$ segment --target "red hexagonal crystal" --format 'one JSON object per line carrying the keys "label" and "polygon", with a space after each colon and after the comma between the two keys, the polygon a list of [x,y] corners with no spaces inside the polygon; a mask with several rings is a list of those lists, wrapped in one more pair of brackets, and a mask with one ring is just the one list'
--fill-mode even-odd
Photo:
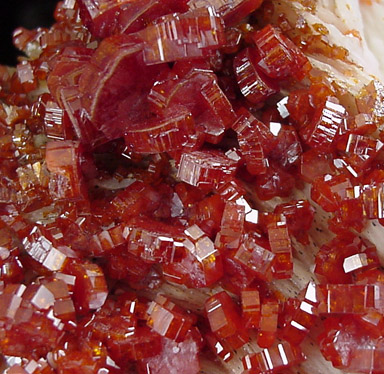
{"label": "red hexagonal crystal", "polygon": [[92,251],[95,254],[100,254],[100,252],[106,253],[120,246],[121,245],[126,244],[130,231],[128,227],[124,224],[120,224],[110,228],[110,229],[102,231],[92,237],[92,242],[96,244]]}
{"label": "red hexagonal crystal", "polygon": [[340,140],[338,142],[337,147],[340,152],[344,155],[343,160],[344,159],[346,163],[350,164],[353,169],[357,171],[356,176],[362,175],[367,169],[375,158],[382,148],[383,144],[380,140],[371,138],[366,136],[358,135],[354,134],[350,134],[345,136]]}
{"label": "red hexagonal crystal", "polygon": [[327,174],[331,174],[333,172],[334,168],[331,162],[332,161],[330,155],[325,154],[321,153],[314,149],[312,149],[305,152],[301,155],[300,164],[300,173],[303,180],[310,183],[318,177],[321,177]]}
{"label": "red hexagonal crystal", "polygon": [[[304,52],[312,57],[344,59],[348,51],[328,45],[326,28],[311,21],[314,0],[298,1],[308,12],[309,18],[293,17],[298,8],[260,0],[67,0],[57,3],[54,25],[29,31],[20,27],[13,35],[14,44],[25,54],[14,69],[0,65],[0,370],[10,374],[196,374],[200,372],[241,371],[238,358],[243,356],[244,374],[266,374],[301,371],[301,345],[312,354],[305,369],[320,362],[310,341],[317,333],[321,352],[338,369],[365,374],[383,374],[384,276],[379,252],[367,236],[380,245],[380,225],[384,225],[384,178],[383,163],[384,85],[374,80],[355,94],[339,81],[342,75],[322,71],[322,64],[313,69]],[[302,291],[295,293],[304,279],[312,280]]]}
{"label": "red hexagonal crystal", "polygon": [[259,139],[260,132],[260,128],[264,125],[259,121],[249,112],[244,108],[237,111],[238,117],[236,121],[231,127],[236,131],[241,152],[242,157],[245,159],[247,169],[250,174],[255,175],[265,173],[268,166],[268,161],[265,155],[263,146]]}
{"label": "red hexagonal crystal", "polygon": [[373,116],[374,121],[378,123],[382,123],[384,116],[382,101],[384,97],[384,87],[382,83],[376,80],[372,80],[369,84],[363,87],[356,99],[356,103],[360,113],[368,114]]}
{"label": "red hexagonal crystal", "polygon": [[113,338],[113,336],[108,340],[107,345],[112,357],[118,362],[126,365],[131,360],[142,360],[155,355],[162,351],[161,337],[147,328],[145,327],[137,327],[123,332],[119,339]]}
{"label": "red hexagonal crystal", "polygon": [[218,188],[217,191],[225,201],[235,201],[239,199],[243,196],[244,196],[246,192],[243,186],[240,181],[235,179],[231,179]]}
{"label": "red hexagonal crystal", "polygon": [[190,224],[196,224],[202,230],[210,237],[214,237],[220,228],[220,223],[222,219],[224,208],[224,202],[221,196],[217,194],[209,196],[196,203],[195,206],[191,206],[189,210],[188,214],[190,218]]}
{"label": "red hexagonal crystal", "polygon": [[184,254],[183,241],[186,239],[182,228],[171,226],[150,220],[132,220],[126,227],[126,250],[131,253],[140,258],[144,261],[150,263],[171,263],[180,261]]}
{"label": "red hexagonal crystal", "polygon": [[255,354],[247,354],[243,359],[243,366],[247,373],[267,373],[274,374],[280,372],[282,369],[291,367],[296,364],[304,360],[305,356],[301,352],[300,347],[295,347],[286,342],[281,342],[272,347]]}
{"label": "red hexagonal crystal", "polygon": [[308,236],[307,232],[311,227],[313,222],[314,214],[314,209],[307,200],[293,200],[292,202],[277,205],[274,210],[274,213],[278,214],[282,214],[285,218],[287,226],[289,233],[297,239],[304,244],[308,244]]}
{"label": "red hexagonal crystal", "polygon": [[293,272],[292,251],[292,245],[287,226],[286,222],[284,218],[279,217],[275,222],[271,222],[267,227],[268,237],[269,243],[271,250],[275,255],[273,266],[272,266],[274,277],[281,279],[284,278],[290,278]]}
{"label": "red hexagonal crystal", "polygon": [[44,99],[44,118],[45,132],[48,138],[55,140],[72,140],[71,124],[67,115],[64,109],[60,107],[57,103],[53,101],[48,94],[48,97],[42,98],[42,102]]}
{"label": "red hexagonal crystal", "polygon": [[115,220],[122,221],[128,221],[133,217],[139,216],[141,214],[152,214],[159,206],[161,197],[158,191],[157,191],[151,186],[139,180],[134,180],[133,183],[129,184],[126,188],[119,191],[113,198],[106,207],[107,213],[105,219],[109,216]]}
{"label": "red hexagonal crystal", "polygon": [[384,215],[383,207],[382,203],[384,198],[383,181],[383,175],[382,171],[376,170],[369,175],[360,187],[359,190],[363,204],[364,209],[364,213],[368,219],[379,219],[379,223],[383,219]]}
{"label": "red hexagonal crystal", "polygon": [[295,185],[295,180],[293,175],[284,170],[275,163],[274,162],[270,162],[265,174],[257,175],[255,179],[254,187],[258,197],[262,200],[269,200],[277,196],[284,197],[288,197],[291,193]]}
{"label": "red hexagonal crystal", "polygon": [[82,95],[81,102],[89,118],[97,128],[104,133],[107,138],[112,139],[122,136],[131,123],[138,123],[148,118],[148,112],[144,109],[145,103],[145,98],[159,73],[165,67],[161,66],[148,67],[143,64],[141,52],[142,44],[136,35],[115,35],[103,40],[92,56],[91,60],[84,68],[79,81],[79,88]]}
{"label": "red hexagonal crystal", "polygon": [[320,291],[324,296],[319,305],[319,313],[326,314],[365,314],[377,306],[380,311],[380,305],[377,305],[376,299],[380,298],[380,287],[374,285],[336,284],[320,285],[319,287]]}
{"label": "red hexagonal crystal", "polygon": [[257,65],[258,61],[258,57],[255,49],[247,48],[237,54],[234,60],[234,70],[236,75],[236,79],[241,92],[247,100],[255,104],[265,101],[268,97],[273,95],[278,92],[278,83],[266,75]]}
{"label": "red hexagonal crystal", "polygon": [[183,341],[186,335],[192,326],[193,322],[192,315],[188,315],[188,314],[163,295],[158,295],[155,300],[151,302],[147,311],[148,316],[147,319],[147,325],[150,327],[160,335],[178,342]]}
{"label": "red hexagonal crystal", "polygon": [[314,273],[319,277],[319,280],[325,283],[352,283],[352,278],[350,273],[343,271],[344,260],[350,256],[359,252],[356,246],[355,238],[352,235],[345,238],[341,237],[337,237],[322,246],[316,256]]}
{"label": "red hexagonal crystal", "polygon": [[289,92],[288,100],[285,106],[289,114],[289,118],[292,119],[297,129],[304,127],[308,124],[313,116],[315,110],[314,105],[311,94],[306,90],[297,90]]}
{"label": "red hexagonal crystal", "polygon": [[179,164],[177,177],[181,180],[187,183],[205,190],[210,189],[217,188],[227,180],[234,176],[238,162],[232,160],[221,153],[217,151],[194,151],[196,152],[183,153]]}
{"label": "red hexagonal crystal", "polygon": [[225,341],[229,343],[231,347],[235,349],[240,347],[246,343],[248,339],[248,335],[242,324],[241,317],[239,313],[238,307],[227,293],[223,291],[214,295],[205,301],[205,309],[212,332],[220,339],[225,339]]}
{"label": "red hexagonal crystal", "polygon": [[285,170],[291,170],[299,163],[300,157],[302,153],[302,146],[297,132],[294,127],[285,125],[279,122],[271,121],[270,120],[269,125],[270,132],[275,136],[276,140],[276,147],[271,150],[268,156],[272,160],[273,160],[281,167]]}
{"label": "red hexagonal crystal", "polygon": [[[235,25],[243,19],[261,6],[263,0],[237,0],[228,2],[221,0],[215,0],[208,2],[218,13],[224,19],[227,26]],[[203,7],[207,4],[206,0],[189,0],[188,5],[191,9]]]}
{"label": "red hexagonal crystal", "polygon": [[248,288],[241,291],[242,313],[242,317],[245,324],[246,328],[259,328],[261,314],[260,297],[258,289],[252,289]]}
{"label": "red hexagonal crystal", "polygon": [[327,212],[333,212],[337,210],[341,201],[345,199],[347,195],[347,190],[352,188],[352,184],[350,180],[346,175],[342,174],[338,175],[333,175],[327,174],[323,177],[320,177],[315,180],[312,185],[311,194],[311,198],[318,204]]}
{"label": "red hexagonal crystal", "polygon": [[[50,351],[54,349],[63,333],[64,324],[60,317],[65,321],[74,317],[74,308],[66,284],[60,280],[52,280],[44,279],[40,284],[36,283],[32,283],[27,286],[18,284],[14,284],[6,286],[0,295],[1,300],[0,319],[2,326],[7,326],[2,335],[0,341],[1,350],[5,355],[37,359],[44,356]],[[67,305],[63,308],[63,301],[67,301]]]}
{"label": "red hexagonal crystal", "polygon": [[55,237],[55,230],[49,230],[44,227],[38,226],[34,226],[29,234],[23,240],[24,249],[33,260],[42,265],[44,270],[53,271],[62,271],[71,259],[77,257],[75,253],[68,247],[63,245],[59,240],[62,234],[59,231]]}
{"label": "red hexagonal crystal", "polygon": [[144,60],[146,64],[154,64],[174,61],[191,58],[202,57],[211,49],[216,49],[224,45],[225,41],[224,29],[221,18],[216,15],[213,8],[208,6],[192,10],[182,14],[170,14],[159,18],[151,25],[142,30],[139,34],[144,42]]}
{"label": "red hexagonal crystal", "polygon": [[58,200],[84,200],[87,196],[87,192],[80,166],[80,160],[81,148],[79,142],[71,141],[52,141],[47,144],[46,151],[46,162],[48,170],[52,173],[50,183],[50,192],[53,197]]}
{"label": "red hexagonal crystal", "polygon": [[163,271],[165,278],[169,281],[181,284],[185,284],[190,287],[204,287],[212,285],[223,276],[222,256],[208,236],[195,224],[184,231],[186,237],[182,243],[182,250],[185,256],[177,261],[164,264]]}
{"label": "red hexagonal crystal", "polygon": [[234,352],[233,350],[227,342],[223,339],[219,339],[211,332],[207,332],[203,335],[208,345],[212,352],[222,359],[225,363],[231,360],[234,356]]}
{"label": "red hexagonal crystal", "polygon": [[280,333],[283,339],[284,339],[294,346],[298,346],[308,334],[311,328],[316,321],[319,315],[318,308],[322,295],[317,286],[313,283],[309,283],[305,290],[304,296],[297,299],[289,299],[284,306],[284,317],[285,321],[281,332]]}
{"label": "red hexagonal crystal", "polygon": [[329,97],[322,106],[317,108],[311,121],[308,126],[302,129],[302,135],[306,143],[311,147],[324,153],[328,152],[332,149],[335,140],[340,128],[345,127],[345,123],[347,114],[345,108],[340,104],[339,104],[337,99],[333,97]]}
{"label": "red hexagonal crystal", "polygon": [[334,366],[343,370],[368,374],[369,373],[380,373],[382,369],[383,340],[382,337],[376,338],[372,337],[366,330],[362,330],[361,326],[352,317],[343,317],[342,319],[338,318],[327,318],[324,331],[319,337],[320,348],[325,358],[331,361]]}
{"label": "red hexagonal crystal", "polygon": [[90,374],[97,372],[104,372],[108,374],[121,374],[122,372],[110,355],[105,346],[100,341],[93,339],[89,336],[85,338],[79,329],[76,337],[69,335],[64,336],[60,344],[50,357],[50,361],[58,372],[68,374],[72,373],[77,374],[83,373]]}
{"label": "red hexagonal crystal", "polygon": [[104,303],[108,294],[108,289],[104,275],[100,267],[96,264],[88,262],[81,263],[80,261],[71,261],[66,267],[64,271],[65,272],[76,277],[74,288],[74,300],[78,312],[86,313],[90,310],[100,308]]}
{"label": "red hexagonal crystal", "polygon": [[220,230],[215,239],[215,244],[220,248],[225,248],[234,249],[239,247],[241,238],[244,230],[245,218],[245,207],[236,203],[237,202],[228,201],[225,206],[222,217]]}
{"label": "red hexagonal crystal", "polygon": [[54,60],[54,64],[52,72],[49,75],[47,79],[47,84],[51,94],[62,107],[63,102],[61,96],[62,89],[78,86],[79,80],[86,64],[90,59],[93,53],[92,49],[79,46],[77,47],[69,47],[63,49],[62,53]]}
{"label": "red hexagonal crystal", "polygon": [[143,28],[152,21],[164,14],[187,10],[186,1],[163,0],[159,1],[149,0],[140,0],[140,2],[133,4],[132,1],[126,0],[117,2],[113,0],[103,0],[99,1],[91,0],[79,0],[78,2],[80,9],[80,15],[84,23],[94,35],[100,38],[104,38],[113,34],[118,34],[125,33],[127,34],[135,32]]}
{"label": "red hexagonal crystal", "polygon": [[16,244],[11,234],[10,230],[4,227],[0,229],[0,281],[4,282],[5,284],[10,283],[18,283],[22,281],[24,277],[24,271],[22,263],[20,261],[20,250]]}
{"label": "red hexagonal crystal", "polygon": [[37,80],[34,74],[33,67],[30,62],[26,61],[22,61],[22,62],[18,64],[16,68],[17,74],[17,76],[22,86],[23,90],[23,91],[27,93],[32,91],[37,88]]}
{"label": "red hexagonal crystal", "polygon": [[236,261],[243,265],[256,276],[261,279],[269,281],[272,277],[272,265],[274,261],[276,255],[271,252],[269,247],[265,240],[258,238],[249,234],[241,244],[235,253],[234,258]]}
{"label": "red hexagonal crystal", "polygon": [[308,59],[299,48],[294,45],[292,41],[287,38],[279,29],[269,25],[268,25],[261,30],[255,33],[253,37],[256,47],[261,58],[258,65],[265,74],[273,78],[281,78],[294,77],[299,80],[304,78],[311,68],[311,66]]}
{"label": "red hexagonal crystal", "polygon": [[[231,104],[217,83],[217,78],[210,69],[201,69],[198,64],[188,68],[184,72],[180,64],[175,64],[174,68],[168,79],[156,83],[152,88],[148,97],[151,107],[153,111],[162,115],[168,107],[171,111],[175,107],[184,106],[191,112],[197,128],[204,136],[207,141],[216,144],[223,138],[224,131],[231,126],[235,119],[235,115]],[[179,73],[182,69],[183,74]]]}
{"label": "red hexagonal crystal", "polygon": [[278,318],[279,304],[277,300],[267,299],[262,302],[261,306],[260,321],[258,334],[257,339],[257,343],[260,347],[264,348],[268,348],[272,346],[276,339],[277,335],[277,328]]}
{"label": "red hexagonal crystal", "polygon": [[[181,266],[187,266],[186,270],[188,270],[188,259],[193,261],[193,267],[196,269],[194,274],[188,275],[192,282],[201,282],[207,286],[212,284],[218,280],[223,276],[222,257],[220,253],[210,239],[197,225],[193,225],[184,231],[187,237],[183,242],[183,246],[186,248],[187,256],[181,262]],[[197,280],[193,280],[196,276]],[[197,279],[201,277],[201,281]]]}
{"label": "red hexagonal crystal", "polygon": [[174,151],[182,148],[187,145],[191,138],[195,133],[194,121],[191,114],[186,108],[182,107],[179,108],[175,107],[170,110],[165,111],[164,118],[157,118],[138,124],[129,127],[124,134],[125,142],[129,150],[139,153],[159,153],[169,151]]}

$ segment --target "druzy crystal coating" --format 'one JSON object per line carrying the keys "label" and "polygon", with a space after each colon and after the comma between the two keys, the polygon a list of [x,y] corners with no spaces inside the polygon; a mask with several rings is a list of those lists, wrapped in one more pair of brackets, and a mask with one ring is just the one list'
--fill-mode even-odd
{"label": "druzy crystal coating", "polygon": [[[0,66],[0,352],[6,374],[193,374],[239,370],[246,374],[273,374],[298,371],[307,351],[308,340],[337,368],[350,372],[376,374],[383,373],[384,277],[376,245],[366,239],[366,227],[384,225],[383,118],[384,85],[374,79],[352,98],[311,64],[304,52],[311,46],[301,40],[283,14],[273,18],[271,0],[66,0],[58,3],[52,28],[16,29],[13,43],[25,54],[14,69]],[[300,278],[302,263],[310,263],[312,272]]]}

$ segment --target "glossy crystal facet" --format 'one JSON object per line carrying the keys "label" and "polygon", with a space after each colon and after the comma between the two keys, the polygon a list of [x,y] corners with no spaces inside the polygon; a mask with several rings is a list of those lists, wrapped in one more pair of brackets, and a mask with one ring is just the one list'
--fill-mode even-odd
{"label": "glossy crystal facet", "polygon": [[181,14],[168,15],[157,19],[154,24],[147,27],[139,33],[144,42],[144,60],[146,64],[154,64],[179,60],[189,58],[203,57],[208,50],[220,47],[224,44],[225,38],[224,29],[221,18],[216,15],[213,7],[203,7]]}
{"label": "glossy crystal facet", "polygon": [[248,335],[242,324],[238,306],[234,302],[227,293],[223,291],[207,299],[205,303],[205,309],[212,332],[220,339],[224,339],[235,349],[240,347],[246,343],[248,339]]}

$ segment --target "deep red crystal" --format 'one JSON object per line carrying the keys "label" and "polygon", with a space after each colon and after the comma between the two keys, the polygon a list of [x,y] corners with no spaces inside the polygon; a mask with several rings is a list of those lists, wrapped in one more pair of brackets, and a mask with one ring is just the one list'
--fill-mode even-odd
{"label": "deep red crystal", "polygon": [[278,92],[278,84],[266,75],[258,66],[258,57],[254,49],[248,48],[239,52],[234,59],[234,69],[239,87],[241,92],[245,98],[254,104],[265,101],[268,97],[273,95]]}
{"label": "deep red crystal", "polygon": [[250,373],[258,372],[261,373],[279,373],[282,369],[291,367],[296,364],[304,360],[305,356],[301,352],[299,347],[295,347],[286,342],[276,344],[272,347],[255,354],[247,354],[243,359],[243,363],[244,369]]}
{"label": "deep red crystal", "polygon": [[284,170],[274,163],[271,162],[265,174],[259,175],[256,177],[254,185],[257,195],[261,200],[269,200],[276,196],[285,197],[289,197],[295,185],[295,180],[293,175]]}
{"label": "deep red crystal", "polygon": [[227,362],[231,360],[234,356],[234,352],[233,350],[228,343],[223,340],[218,339],[213,333],[209,332],[208,332],[204,334],[205,338],[208,346],[214,354],[215,354],[219,357],[225,362]]}
{"label": "deep red crystal", "polygon": [[178,178],[187,183],[205,190],[207,190],[220,187],[224,182],[234,176],[237,165],[237,161],[232,160],[220,152],[214,151],[197,151],[193,152],[182,154],[178,170]]}
{"label": "deep red crystal", "polygon": [[304,244],[308,244],[308,236],[307,231],[311,228],[315,212],[309,201],[305,200],[294,201],[277,205],[274,210],[274,213],[280,214],[285,217],[286,223],[289,233],[293,236],[298,240]]}
{"label": "deep red crystal", "polygon": [[202,134],[207,141],[216,144],[223,138],[225,130],[231,126],[235,119],[235,115],[231,104],[217,83],[217,78],[209,68],[202,69],[198,64],[195,69],[193,64],[183,68],[182,64],[176,62],[168,79],[156,82],[153,86],[148,97],[152,110],[160,115],[164,115],[164,110],[171,110],[181,106],[187,108],[191,113],[198,131]]}
{"label": "deep red crystal", "polygon": [[220,230],[216,236],[215,243],[219,248],[223,248],[234,249],[239,247],[244,229],[245,219],[245,207],[234,202],[230,201],[226,203],[223,213],[221,223]]}
{"label": "deep red crystal", "polygon": [[129,127],[124,134],[126,144],[129,150],[139,153],[159,153],[169,151],[174,151],[182,148],[190,142],[190,137],[194,136],[195,132],[194,122],[191,113],[182,106],[177,112],[175,107],[172,111],[165,111],[164,118],[158,118],[142,123],[138,125]]}
{"label": "deep red crystal", "polygon": [[[225,1],[221,0],[214,0],[210,1],[210,5],[214,7],[215,11],[225,20],[226,25],[230,26],[239,23],[243,19],[261,6],[263,0],[236,0],[229,3]],[[198,8],[206,5],[206,2],[203,0],[189,0],[188,5],[191,9]]]}
{"label": "deep red crystal", "polygon": [[164,264],[163,269],[164,275],[168,281],[184,284],[194,288],[210,286],[219,280],[223,275],[222,256],[211,240],[199,226],[193,225],[184,231],[186,237],[182,244],[182,249],[184,252],[184,257],[176,262]]}
{"label": "deep red crystal", "polygon": [[103,40],[83,69],[79,82],[79,87],[81,94],[81,102],[89,118],[98,129],[104,133],[107,138],[112,139],[122,136],[131,123],[136,123],[147,119],[148,114],[142,106],[145,102],[145,98],[160,71],[162,70],[162,66],[147,67],[143,64],[141,52],[143,46],[137,36],[131,35],[115,35]]}
{"label": "deep red crystal", "polygon": [[305,339],[314,323],[317,321],[319,313],[318,308],[322,295],[320,291],[314,283],[309,283],[305,290],[304,296],[297,299],[289,299],[284,305],[284,325],[281,332],[281,336],[291,344],[297,346]]}
{"label": "deep red crystal", "polygon": [[3,353],[12,356],[31,358],[37,359],[44,356],[56,346],[65,326],[64,321],[75,317],[73,304],[66,284],[60,280],[47,280],[40,283],[32,283],[27,286],[20,284],[14,284],[6,286],[2,291],[0,295],[1,300],[0,319],[2,325],[7,324],[8,328],[3,333],[0,340],[0,345]]}
{"label": "deep red crystal", "polygon": [[261,306],[260,319],[259,329],[257,339],[257,343],[260,347],[264,348],[268,348],[272,346],[276,339],[277,335],[277,326],[278,320],[279,304],[277,300],[267,299],[262,302]]}
{"label": "deep red crystal", "polygon": [[317,108],[308,126],[302,129],[302,135],[306,143],[312,148],[324,153],[328,152],[332,149],[335,140],[341,128],[345,126],[345,123],[347,114],[345,109],[342,105],[338,103],[338,100],[332,97],[329,97],[322,106]]}
{"label": "deep red crystal", "polygon": [[24,271],[23,266],[20,260],[20,250],[12,236],[11,231],[4,227],[0,229],[0,280],[6,284],[9,283],[18,283],[22,281],[24,277]]}
{"label": "deep red crystal", "polygon": [[183,341],[186,335],[192,326],[193,322],[193,317],[189,315],[179,307],[162,295],[158,295],[154,301],[149,306],[147,312],[148,316],[147,321],[147,325],[150,327],[160,335],[178,342]]}
{"label": "deep red crystal", "polygon": [[54,142],[48,142],[46,150],[46,162],[48,170],[51,172],[50,185],[50,191],[53,198],[59,200],[83,200],[87,198],[87,194],[84,179],[81,171],[80,164],[81,147],[79,142],[71,141],[56,141]]}
{"label": "deep red crystal", "polygon": [[333,212],[337,210],[340,204],[347,196],[347,190],[352,188],[352,184],[350,180],[346,175],[342,174],[338,175],[334,175],[326,174],[325,176],[315,179],[311,191],[311,198],[318,204],[327,212]]}
{"label": "deep red crystal", "polygon": [[[13,35],[14,44],[23,54],[15,68],[0,67],[0,366],[5,373],[40,374],[167,374],[236,371],[242,359],[245,374],[305,371],[319,360],[311,340],[320,332],[318,339],[321,352],[335,367],[346,372],[382,374],[384,323],[384,277],[380,259],[380,225],[384,225],[384,182],[383,161],[384,87],[375,79],[356,94],[340,81],[342,75],[320,70],[329,59],[336,58],[341,66],[348,66],[348,53],[343,48],[329,45],[326,27],[312,22],[313,1],[306,0],[288,7],[278,2],[255,0],[158,0],[67,0],[57,3],[54,25],[29,31],[20,27]],[[306,367],[297,366],[303,360],[300,345],[311,354]],[[300,4],[310,18],[292,18]],[[321,59],[314,69],[303,51],[314,60]]]}
{"label": "deep red crystal", "polygon": [[108,294],[108,290],[105,278],[102,269],[96,264],[88,262],[82,263],[78,261],[71,261],[66,267],[65,272],[71,275],[75,276],[74,293],[74,299],[78,312],[85,313],[90,310],[100,308],[104,303]]}
{"label": "deep red crystal", "polygon": [[256,276],[260,279],[270,281],[272,277],[272,266],[274,262],[275,258],[275,254],[271,252],[269,247],[268,242],[255,236],[249,235],[240,245],[236,251],[234,255],[234,259],[238,262],[243,265]]}
{"label": "deep red crystal", "polygon": [[224,27],[221,18],[216,15],[212,7],[207,6],[191,10],[182,14],[171,14],[158,18],[153,24],[148,26],[138,33],[144,42],[144,61],[148,65],[174,61],[191,58],[203,57],[209,50],[218,48],[224,45],[225,41]]}
{"label": "deep red crystal", "polygon": [[268,161],[265,155],[264,147],[259,138],[260,130],[259,130],[263,125],[250,113],[244,108],[237,111],[238,117],[236,121],[232,126],[232,127],[237,133],[241,154],[245,161],[248,172],[253,175],[262,174],[266,172],[268,165]]}
{"label": "deep red crystal", "polygon": [[212,332],[220,339],[224,339],[229,343],[231,347],[235,349],[240,347],[246,343],[248,339],[248,335],[242,324],[239,309],[235,303],[227,293],[223,291],[214,295],[205,301],[205,309]]}
{"label": "deep red crystal", "polygon": [[345,234],[336,237],[332,240],[322,246],[316,256],[314,270],[320,280],[324,283],[340,284],[341,283],[352,283],[353,275],[362,271],[377,267],[378,261],[376,247],[368,241],[362,240],[351,233],[347,234]]}
{"label": "deep red crystal", "polygon": [[258,289],[246,289],[241,291],[242,313],[242,317],[246,327],[249,328],[259,328],[261,313],[260,297]]}
{"label": "deep red crystal", "polygon": [[149,0],[140,1],[140,4],[134,4],[128,0],[117,2],[109,0],[103,0],[99,1],[91,0],[79,0],[78,2],[80,9],[80,15],[85,25],[89,28],[93,35],[102,38],[115,34],[135,32],[143,28],[149,23],[158,17],[168,13],[187,10],[186,1],[163,0],[159,1]]}
{"label": "deep red crystal", "polygon": [[294,77],[299,80],[304,78],[311,68],[311,66],[308,59],[299,48],[294,45],[292,41],[287,38],[278,28],[268,25],[261,30],[255,33],[253,37],[256,47],[260,56],[260,60],[257,64],[265,74],[273,78],[281,78]]}
{"label": "deep red crystal", "polygon": [[286,219],[276,218],[276,222],[269,223],[267,227],[269,244],[272,252],[275,256],[272,270],[275,277],[280,279],[285,278],[289,278],[292,276],[293,272],[292,251],[293,249],[287,226]]}
{"label": "deep red crystal", "polygon": [[77,257],[76,253],[57,239],[63,234],[59,231],[57,232],[58,236],[55,235],[57,230],[50,230],[40,226],[34,226],[28,235],[24,238],[23,243],[25,251],[36,263],[40,264],[45,271],[62,271],[71,259]]}
{"label": "deep red crystal", "polygon": [[362,373],[380,373],[382,370],[382,353],[383,345],[382,338],[375,338],[371,336],[358,325],[354,319],[350,317],[345,317],[341,319],[337,318],[327,319],[324,331],[319,337],[320,348],[325,358],[331,361],[335,367],[342,369],[350,370]]}

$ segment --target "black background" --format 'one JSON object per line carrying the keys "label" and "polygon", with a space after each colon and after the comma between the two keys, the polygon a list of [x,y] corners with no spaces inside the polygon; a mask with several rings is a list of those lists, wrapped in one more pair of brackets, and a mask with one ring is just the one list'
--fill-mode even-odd
{"label": "black background", "polygon": [[33,29],[40,26],[47,27],[51,25],[54,21],[53,16],[54,10],[58,1],[56,0],[0,0],[0,64],[11,65],[15,65],[17,62],[17,55],[20,54],[13,46],[12,41],[12,33],[15,28],[22,26],[28,29]]}

